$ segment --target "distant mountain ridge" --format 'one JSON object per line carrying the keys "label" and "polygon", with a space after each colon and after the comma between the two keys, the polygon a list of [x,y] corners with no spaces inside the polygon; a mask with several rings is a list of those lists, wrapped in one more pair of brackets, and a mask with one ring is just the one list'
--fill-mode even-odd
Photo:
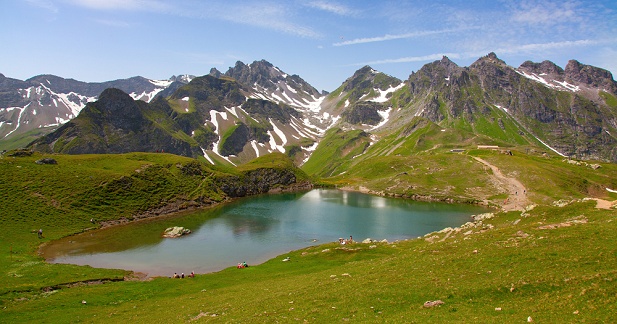
{"label": "distant mountain ridge", "polygon": [[[186,75],[180,76],[173,76],[168,80],[152,80],[141,77],[137,77],[97,83],[90,83],[67,79],[52,75],[39,75],[24,81],[8,78],[0,73],[0,137],[1,141],[22,137],[31,141],[34,137],[48,133],[77,116],[87,103],[96,100],[100,93],[109,88],[117,88],[131,95],[132,98],[148,102],[158,95],[167,96],[180,86],[189,82],[194,77]],[[27,142],[17,141],[25,146]]]}
{"label": "distant mountain ridge", "polygon": [[[446,57],[426,65],[403,81],[379,72],[367,66],[360,69],[331,94],[321,93],[298,76],[285,73],[267,61],[256,61],[248,65],[238,62],[225,73],[212,69],[209,75],[193,79],[175,88],[168,87],[159,91],[158,99],[135,106],[124,98],[117,113],[122,115],[123,109],[140,111],[145,128],[134,125],[122,130],[110,119],[101,119],[96,122],[111,125],[106,133],[97,136],[107,139],[122,139],[111,135],[124,132],[139,137],[138,132],[158,130],[157,141],[142,147],[133,142],[124,149],[149,151],[159,148],[172,153],[204,158],[212,163],[240,164],[269,152],[285,152],[298,164],[303,164],[323,145],[333,145],[332,130],[341,137],[353,131],[359,142],[347,142],[348,152],[361,159],[370,146],[387,139],[393,140],[391,152],[400,146],[416,148],[411,151],[426,150],[426,144],[403,142],[418,141],[417,134],[421,134],[422,143],[436,142],[432,148],[484,144],[544,148],[557,155],[617,162],[617,85],[610,72],[571,60],[564,70],[549,61],[539,63],[525,62],[518,68],[510,67],[491,52],[468,67],[460,67]],[[78,144],[76,138],[91,136],[81,114],[62,132],[82,135],[72,137],[53,135],[55,140],[38,139],[30,147],[49,152],[69,152],[68,147],[80,147],[79,152],[88,153],[88,144]],[[111,142],[98,147],[104,152],[113,152]],[[455,133],[459,143],[448,140]],[[7,84],[19,83],[5,78]],[[88,103],[102,109],[100,104]],[[136,98],[134,91],[128,98]],[[174,141],[174,146],[164,141]]]}

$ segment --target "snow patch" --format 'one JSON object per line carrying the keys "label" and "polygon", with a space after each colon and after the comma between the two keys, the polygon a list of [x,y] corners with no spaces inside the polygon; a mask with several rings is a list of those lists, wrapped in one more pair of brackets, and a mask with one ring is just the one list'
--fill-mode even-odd
{"label": "snow patch", "polygon": [[500,109],[501,109],[507,113],[509,113],[508,109],[503,107],[499,105],[493,105],[496,107]]}
{"label": "snow patch", "polygon": [[205,158],[213,165],[215,164],[213,160],[208,156],[207,152],[204,148],[200,147],[202,151],[204,158]]}
{"label": "snow patch", "polygon": [[400,83],[400,84],[396,86],[392,86],[388,89],[381,91],[383,90],[377,89],[373,89],[377,92],[379,92],[379,96],[378,97],[371,100],[369,101],[380,103],[382,103],[388,100],[387,95],[396,91],[400,89],[404,86],[404,83]]}
{"label": "snow patch", "polygon": [[378,124],[369,130],[374,130],[381,127],[386,124],[389,120],[389,116],[391,111],[392,111],[392,107],[390,107],[385,111],[377,111],[380,116],[382,117],[383,121]]}
{"label": "snow patch", "polygon": [[567,157],[567,156],[559,152],[555,149],[550,146],[538,138],[534,136],[538,141],[539,141],[545,146],[556,153],[557,154],[563,157]]}
{"label": "snow patch", "polygon": [[545,73],[538,75],[534,73],[528,74],[522,71],[515,70],[515,72],[527,78],[540,83],[549,88],[558,90],[563,91],[563,90],[568,91],[576,92],[580,90],[580,87],[570,84],[564,81],[551,80],[550,82],[543,78],[542,76],[546,75]]}
{"label": "snow patch", "polygon": [[257,157],[261,156],[260,155],[258,146],[256,141],[254,140],[252,140],[251,143],[251,145],[255,152],[256,156]]}
{"label": "snow patch", "polygon": [[189,101],[190,98],[187,96],[188,97],[184,97],[180,100],[185,101]]}
{"label": "snow patch", "polygon": [[160,87],[167,88],[170,84],[171,86],[172,81],[168,80],[148,80],[149,82],[158,87]]}

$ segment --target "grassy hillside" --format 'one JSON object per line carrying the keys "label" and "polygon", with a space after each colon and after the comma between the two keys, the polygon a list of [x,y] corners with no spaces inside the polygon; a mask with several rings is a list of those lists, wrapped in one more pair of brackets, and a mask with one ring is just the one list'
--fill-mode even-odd
{"label": "grassy hillside", "polygon": [[[1,209],[0,260],[0,322],[159,322],[206,321],[283,322],[298,321],[321,322],[343,321],[432,322],[518,322],[530,317],[537,322],[613,322],[616,318],[612,307],[617,301],[617,247],[616,210],[595,209],[595,201],[578,201],[584,197],[617,198],[604,188],[617,188],[617,166],[609,164],[590,165],[516,151],[512,156],[493,151],[467,149],[463,154],[453,154],[445,147],[422,153],[403,143],[387,155],[379,154],[385,147],[371,146],[342,172],[322,181],[343,186],[364,187],[379,193],[406,196],[421,195],[465,201],[488,200],[496,203],[509,193],[500,193],[489,169],[472,158],[477,156],[500,168],[504,175],[518,178],[529,190],[529,198],[541,206],[521,212],[503,212],[461,229],[430,234],[422,238],[400,242],[342,245],[331,243],[292,252],[244,270],[232,269],[185,279],[156,278],[150,281],[116,281],[132,275],[125,271],[45,263],[35,252],[40,243],[96,227],[89,219],[110,220],[135,215],[161,207],[163,201],[178,208],[200,197],[220,202],[226,196],[217,189],[217,179],[239,176],[265,168],[292,170],[300,182],[308,178],[283,154],[266,155],[236,169],[206,166],[191,159],[167,154],[77,155],[7,157],[0,158],[2,205]],[[338,132],[322,149],[334,160],[339,151],[356,157],[358,135],[347,138]],[[42,165],[34,163],[43,157],[54,158],[58,164]],[[424,302],[442,300],[442,305],[425,309]],[[103,284],[64,284],[109,279]],[[556,208],[552,202],[558,199],[568,200]],[[44,239],[37,238],[37,228],[44,229]],[[429,127],[426,134],[437,130]]]}
{"label": "grassy hillside", "polygon": [[[308,178],[283,155],[266,156],[249,164],[242,170],[231,170],[218,167],[207,166],[189,158],[168,154],[133,153],[117,155],[39,155],[17,157],[3,156],[0,160],[0,193],[3,203],[0,208],[0,224],[4,229],[0,235],[0,251],[4,251],[0,263],[0,272],[6,274],[0,278],[0,299],[9,298],[13,292],[30,291],[63,283],[101,278],[122,278],[128,272],[95,269],[65,265],[48,265],[35,255],[38,244],[97,227],[102,223],[152,216],[183,210],[188,208],[213,205],[229,198],[218,186],[218,178],[226,179],[228,185],[233,185],[233,181],[228,180],[229,175],[240,175],[253,169],[266,168],[278,170],[292,170],[300,181]],[[57,164],[40,164],[34,163],[43,158],[53,158]],[[43,228],[44,238],[39,240],[36,231]]]}
{"label": "grassy hillside", "polygon": [[[562,208],[540,207],[525,213],[502,213],[478,226],[451,233],[436,233],[421,239],[393,243],[357,244],[344,247],[331,243],[286,254],[260,265],[240,270],[232,268],[216,273],[184,279],[161,278],[146,282],[119,282],[21,294],[12,300],[4,300],[4,309],[0,316],[4,322],[32,322],[46,319],[59,322],[116,322],[120,321],[149,322],[217,321],[274,322],[308,321],[313,322],[351,321],[452,322],[524,322],[530,317],[537,322],[611,322],[616,320],[612,305],[617,301],[617,269],[613,266],[617,262],[615,212],[593,209],[593,202],[571,204]],[[425,302],[441,300],[443,305],[430,308],[423,307]],[[290,257],[290,262],[280,262],[285,257]]]}

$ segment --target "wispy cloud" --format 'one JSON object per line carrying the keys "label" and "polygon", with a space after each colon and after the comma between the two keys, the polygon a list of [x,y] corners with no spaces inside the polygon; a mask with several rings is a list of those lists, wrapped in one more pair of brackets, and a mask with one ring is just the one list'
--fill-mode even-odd
{"label": "wispy cloud", "polygon": [[32,6],[44,9],[49,11],[53,13],[58,13],[58,9],[54,3],[48,0],[25,0],[25,2]]}
{"label": "wispy cloud", "polygon": [[387,34],[383,36],[364,38],[359,38],[341,42],[333,43],[333,46],[344,46],[360,44],[378,42],[388,41],[392,40],[414,38],[433,35],[459,32],[465,30],[475,29],[478,27],[467,27],[462,29],[450,29],[434,30],[420,31],[401,34]]}
{"label": "wispy cloud", "polygon": [[131,24],[127,22],[123,21],[116,20],[96,19],[93,20],[93,21],[100,24],[112,27],[123,28],[127,28],[131,26]]}
{"label": "wispy cloud", "polygon": [[313,1],[306,4],[306,6],[317,9],[332,13],[343,16],[352,16],[357,14],[356,10],[350,8],[341,4],[330,1]]}
{"label": "wispy cloud", "polygon": [[283,3],[259,3],[255,2],[239,4],[240,5],[226,2],[214,2],[207,5],[200,5],[194,8],[178,8],[177,13],[184,16],[203,19],[214,19],[266,29],[297,36],[308,38],[320,38],[321,34],[309,27],[294,22],[295,11]]}
{"label": "wispy cloud", "polygon": [[576,22],[580,21],[583,14],[582,9],[579,9],[580,4],[574,1],[548,1],[544,0],[540,1],[532,1],[528,0],[515,3],[516,7],[513,8],[511,20],[517,23],[523,23],[529,25],[552,25]]}
{"label": "wispy cloud", "polygon": [[367,62],[357,63],[350,64],[349,66],[359,66],[372,65],[391,64],[400,63],[419,62],[432,61],[441,59],[444,55],[450,58],[456,58],[454,59],[461,58],[460,54],[454,53],[438,53],[436,54],[432,54],[421,56],[412,56],[393,59],[387,59],[371,61]]}
{"label": "wispy cloud", "polygon": [[164,2],[160,0],[64,0],[71,4],[95,10],[106,10],[111,11],[115,10],[134,11],[155,12],[161,14],[184,17],[195,19],[221,20],[233,23],[266,29],[307,38],[320,38],[321,34],[309,27],[295,22],[294,16],[296,12],[290,9],[290,5],[284,2],[244,2],[240,3],[227,1],[174,1]]}
{"label": "wispy cloud", "polygon": [[576,47],[582,47],[600,45],[598,44],[604,43],[609,40],[600,41],[596,40],[583,39],[585,40],[566,41],[558,42],[536,43],[532,44],[516,45],[504,47],[497,49],[496,52],[506,54],[533,53],[539,53],[550,50],[561,49]]}
{"label": "wispy cloud", "polygon": [[596,46],[606,44],[617,43],[617,38],[612,39],[600,40],[593,40],[589,39],[570,41],[538,43],[504,46],[496,49],[492,49],[468,51],[457,53],[439,53],[420,56],[413,56],[390,59],[386,59],[349,64],[352,66],[377,65],[384,64],[391,64],[415,62],[427,62],[441,59],[444,56],[454,59],[462,59],[477,58],[487,54],[490,52],[494,52],[498,55],[524,54],[543,53],[552,50],[558,50],[579,47]]}
{"label": "wispy cloud", "polygon": [[170,5],[158,0],[68,0],[68,2],[78,6],[99,10],[133,10],[137,11],[141,10],[146,11],[162,11],[170,9]]}

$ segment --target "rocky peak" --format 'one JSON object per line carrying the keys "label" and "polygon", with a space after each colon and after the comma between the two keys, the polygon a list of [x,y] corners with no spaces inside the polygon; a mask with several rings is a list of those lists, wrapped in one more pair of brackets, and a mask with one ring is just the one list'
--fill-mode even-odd
{"label": "rocky peak", "polygon": [[256,61],[249,65],[247,65],[240,61],[236,62],[235,66],[227,71],[225,75],[233,78],[240,83],[251,87],[257,84],[257,85],[266,89],[274,89],[279,81],[283,80],[285,76],[280,70],[276,68],[270,63],[264,60]]}
{"label": "rocky peak", "polygon": [[348,92],[353,90],[359,87],[361,88],[365,88],[370,85],[371,82],[374,77],[374,71],[371,67],[367,65],[356,71],[353,76],[349,78],[344,82],[345,86],[344,86],[343,90]]}
{"label": "rocky peak", "polygon": [[219,70],[215,68],[211,68],[210,73],[209,71],[209,75],[213,76],[217,78],[221,78],[219,77],[223,74]]}
{"label": "rocky peak", "polygon": [[470,65],[470,68],[476,68],[481,69],[481,66],[491,65],[494,66],[504,67],[508,67],[508,66],[503,60],[499,59],[495,53],[493,52],[492,52],[487,55],[480,58]]}
{"label": "rocky peak", "polygon": [[546,60],[541,63],[535,63],[531,61],[526,61],[520,65],[519,70],[523,71],[527,73],[534,73],[538,75],[545,74],[549,75],[556,79],[557,75],[563,77],[564,70],[551,61]]}
{"label": "rocky peak", "polygon": [[614,94],[617,94],[617,84],[613,78],[612,74],[607,70],[592,66],[583,64],[575,60],[570,60],[566,66],[565,73],[566,81],[577,84],[581,84],[590,87],[608,91]]}
{"label": "rocky peak", "polygon": [[421,83],[425,85],[426,81],[433,86],[440,84],[445,80],[449,80],[451,77],[459,75],[465,69],[460,67],[455,63],[450,60],[447,56],[443,56],[442,59],[425,65],[418,71],[411,74],[409,80],[417,86]]}
{"label": "rocky peak", "polygon": [[116,114],[124,114],[128,108],[132,108],[136,105],[134,100],[127,94],[121,90],[116,88],[108,88],[101,93],[97,102],[97,107],[103,111],[111,115]]}
{"label": "rocky peak", "polygon": [[191,80],[195,78],[195,76],[186,74],[182,74],[184,75],[180,75],[176,76],[174,75],[168,79],[170,80],[168,81],[176,82],[185,83],[185,84],[190,82]]}
{"label": "rocky peak", "polygon": [[[129,95],[119,89],[113,88],[108,88],[102,92],[97,101],[93,104],[100,112],[102,118],[118,129],[122,129],[128,131],[133,131],[139,129],[143,126],[144,119],[139,104],[145,105],[143,101],[135,100]],[[87,114],[92,113],[89,104],[84,108],[83,112]]]}

